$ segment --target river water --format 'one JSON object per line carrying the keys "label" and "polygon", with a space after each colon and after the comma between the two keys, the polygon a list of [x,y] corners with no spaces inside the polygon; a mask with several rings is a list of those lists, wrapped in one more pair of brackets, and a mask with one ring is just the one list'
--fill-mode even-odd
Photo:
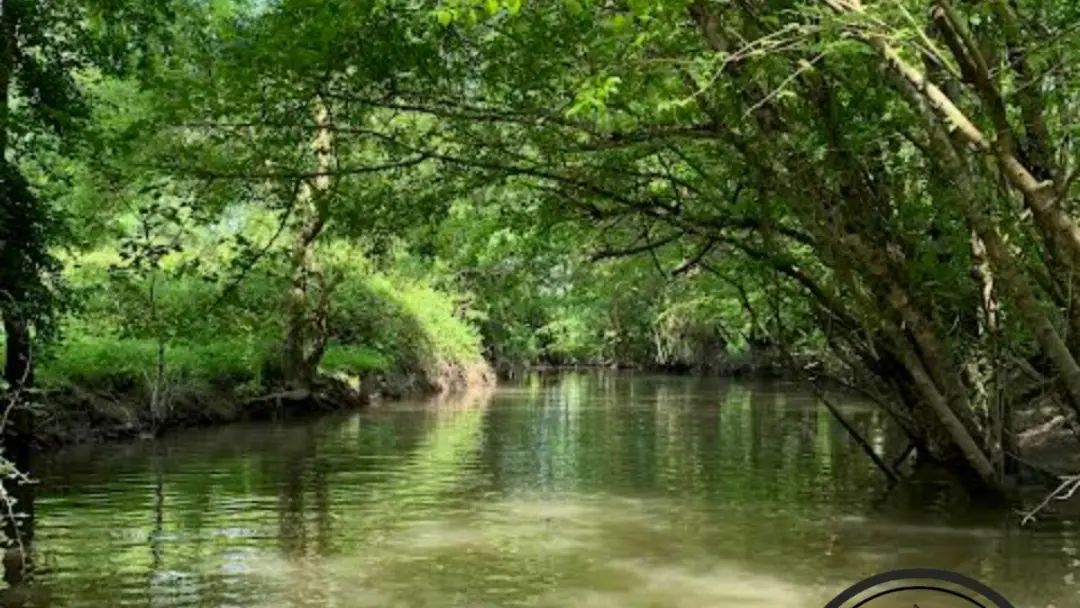
{"label": "river water", "polygon": [[[825,409],[789,385],[693,378],[577,373],[530,376],[486,394],[439,402],[388,404],[357,413],[298,423],[249,425],[189,431],[158,441],[67,450],[40,463],[35,535],[37,571],[30,596],[38,606],[556,607],[642,608],[771,607],[819,608],[843,587],[876,572],[903,567],[941,567],[976,577],[1006,595],[1017,607],[1080,606],[1077,528],[1065,521],[1019,529],[1009,514],[986,512],[930,484],[886,493],[886,482]],[[905,447],[871,407],[843,400],[842,411],[884,455],[894,455]]]}

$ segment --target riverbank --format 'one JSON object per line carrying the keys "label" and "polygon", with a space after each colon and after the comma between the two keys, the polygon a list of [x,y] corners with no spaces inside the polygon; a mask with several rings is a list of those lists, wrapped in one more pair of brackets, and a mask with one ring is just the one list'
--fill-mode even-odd
{"label": "riverbank", "polygon": [[[760,355],[756,357],[741,357],[724,360],[710,369],[662,366],[613,365],[600,363],[544,364],[500,369],[500,379],[512,380],[531,372],[556,375],[566,372],[580,372],[602,374],[609,371],[625,371],[631,375],[662,376],[693,376],[701,378],[722,378],[730,380],[776,381],[787,390],[800,390],[810,394],[822,391],[834,404],[851,401],[866,402],[871,409],[879,406],[875,403],[865,401],[867,397],[852,380],[844,375],[836,362],[824,355],[803,355],[791,357],[765,357]],[[1013,419],[1017,432],[1017,463],[1009,486],[1023,495],[1025,500],[1038,502],[1046,492],[1053,489],[1064,479],[1080,474],[1080,451],[1075,423],[1060,413],[1060,408],[1044,398],[1027,401],[1013,410]],[[904,457],[891,464],[903,479],[920,476],[929,471],[931,475],[949,475],[947,471],[937,468],[929,461]],[[1053,504],[1045,514],[1058,513],[1080,514],[1080,501]],[[884,454],[889,460],[899,458],[900,454]]]}
{"label": "riverbank", "polygon": [[723,357],[708,365],[684,363],[668,364],[648,364],[614,361],[558,362],[540,362],[528,364],[498,364],[496,368],[499,377],[509,379],[529,372],[600,371],[621,370],[648,373],[676,375],[693,375],[732,378],[770,379],[796,381],[809,381],[825,372],[829,376],[840,378],[844,375],[842,366],[826,354],[800,354],[789,357],[777,352],[757,352]]}
{"label": "riverbank", "polygon": [[[436,278],[401,261],[377,269],[352,242],[328,242],[322,271],[335,278],[333,290],[321,292],[313,287],[303,321],[285,315],[281,303],[290,289],[288,267],[272,259],[230,289],[222,277],[213,282],[191,274],[163,274],[159,279],[123,277],[114,271],[123,260],[112,245],[68,261],[64,278],[72,293],[72,307],[57,319],[57,332],[34,346],[35,443],[45,451],[62,445],[157,436],[178,429],[288,416],[310,415],[363,406],[382,399],[429,396],[493,382],[493,374],[483,359],[481,333],[462,304],[465,295],[438,285]],[[316,378],[309,391],[281,391],[288,383],[284,373],[285,336],[298,336],[305,366]],[[199,261],[228,268],[229,248],[199,249]]]}
{"label": "riverbank", "polygon": [[[1018,531],[1013,516],[946,499],[940,484],[892,500],[886,509],[873,504],[888,484],[863,455],[843,440],[843,430],[813,408],[791,405],[806,402],[805,393],[790,387],[784,392],[750,386],[724,393],[734,383],[620,375],[604,381],[589,374],[569,374],[531,390],[508,390],[489,406],[447,407],[437,417],[418,408],[374,408],[358,421],[330,415],[310,424],[240,425],[177,434],[164,440],[72,450],[40,464],[34,543],[45,566],[34,574],[42,605],[110,606],[121,596],[149,605],[174,603],[287,605],[299,598],[315,598],[314,605],[386,605],[420,600],[439,607],[438,592],[468,605],[544,602],[568,606],[584,597],[602,606],[634,605],[636,600],[677,607],[687,596],[703,605],[801,606],[785,593],[791,585],[842,587],[878,571],[919,566],[969,571],[984,566],[982,579],[1015,601],[1065,606],[1075,590],[1061,578],[1076,569],[1070,561],[1071,528],[1052,525]],[[865,431],[885,423],[857,402],[838,401]],[[886,439],[889,454],[904,447],[892,436]],[[621,407],[588,407],[618,397]],[[688,405],[715,402],[707,411]]]}
{"label": "riverbank", "polygon": [[254,395],[246,385],[228,384],[178,387],[162,411],[155,413],[151,407],[153,398],[145,388],[130,382],[127,388],[95,388],[73,385],[42,390],[34,439],[39,450],[48,451],[75,444],[155,438],[180,429],[223,425],[236,422],[314,416],[340,410],[357,409],[384,401],[444,395],[493,386],[497,380],[493,371],[486,363],[443,362],[428,371],[369,370],[358,374],[339,372],[321,374],[308,391],[261,391]]}

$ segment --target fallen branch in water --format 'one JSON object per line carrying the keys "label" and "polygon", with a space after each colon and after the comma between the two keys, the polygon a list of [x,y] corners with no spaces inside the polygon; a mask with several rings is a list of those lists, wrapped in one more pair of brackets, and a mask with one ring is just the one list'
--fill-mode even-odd
{"label": "fallen branch in water", "polygon": [[1042,502],[1029,512],[1025,513],[1019,512],[1024,515],[1019,525],[1024,526],[1030,521],[1035,521],[1036,515],[1050,503],[1053,499],[1062,500],[1069,500],[1080,488],[1080,475],[1074,476],[1062,477],[1062,483],[1042,501]]}
{"label": "fallen branch in water", "polygon": [[[829,400],[824,391],[818,386],[818,378],[815,374],[808,378],[808,386],[816,400],[823,404],[833,417],[843,428],[849,436],[885,475],[891,484],[895,485],[901,480],[901,476],[877,454],[873,447],[845,418],[837,407]],[[791,369],[801,369],[791,352],[785,348],[780,348],[780,354],[788,363]],[[885,406],[879,401],[879,405]],[[907,428],[902,426],[906,432]]]}
{"label": "fallen branch in water", "polygon": [[899,483],[901,476],[879,456],[868,441],[846,420],[839,410],[814,383],[811,383],[811,390],[815,397],[823,404],[836,420],[863,451],[886,476],[892,484]]}

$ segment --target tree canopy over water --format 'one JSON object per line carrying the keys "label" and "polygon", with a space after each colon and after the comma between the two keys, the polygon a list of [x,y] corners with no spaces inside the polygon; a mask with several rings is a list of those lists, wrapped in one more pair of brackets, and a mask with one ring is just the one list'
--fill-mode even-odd
{"label": "tree canopy over water", "polygon": [[[44,390],[91,385],[146,392],[154,417],[193,385],[307,388],[324,372],[427,368],[485,358],[499,365],[582,362],[723,370],[747,359],[836,377],[870,395],[909,435],[920,456],[947,463],[973,487],[1001,490],[1014,462],[1018,415],[1034,402],[1055,409],[1070,426],[1080,410],[1080,227],[1077,223],[1080,8],[1068,1],[652,0],[340,0],[97,2],[5,0],[0,11],[0,285],[6,344],[5,392],[12,404]],[[31,435],[34,416],[29,413],[10,422],[11,432]]]}

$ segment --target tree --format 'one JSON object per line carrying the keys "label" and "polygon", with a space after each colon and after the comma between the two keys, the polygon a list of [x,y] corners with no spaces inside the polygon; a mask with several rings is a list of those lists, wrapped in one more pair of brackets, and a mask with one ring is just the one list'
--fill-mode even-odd
{"label": "tree", "polygon": [[[0,404],[9,415],[4,433],[5,457],[9,460],[5,488],[8,498],[21,502],[15,511],[32,510],[30,489],[26,482],[33,429],[33,414],[28,408],[34,381],[33,341],[35,328],[39,339],[48,333],[54,304],[51,276],[58,269],[50,247],[62,233],[63,225],[58,213],[42,195],[43,189],[32,178],[49,174],[48,160],[76,151],[89,112],[78,83],[78,75],[94,67],[116,72],[131,68],[132,59],[151,60],[160,38],[153,36],[169,6],[162,3],[60,2],[42,3],[29,0],[5,0],[0,6],[0,315],[3,319],[6,358]],[[21,548],[30,541],[17,522],[6,516],[5,535]],[[5,561],[11,583],[20,577],[25,555],[20,551],[17,558]]]}
{"label": "tree", "polygon": [[[429,155],[410,152],[407,146],[433,136],[439,125],[420,119],[402,118],[377,102],[404,85],[436,90],[453,82],[440,54],[446,41],[426,9],[395,3],[288,0],[265,10],[237,12],[220,18],[212,35],[200,51],[182,59],[168,72],[158,93],[161,113],[171,128],[172,143],[157,166],[185,179],[203,180],[212,187],[208,193],[228,204],[239,199],[256,200],[279,216],[291,239],[290,286],[283,298],[286,319],[280,367],[283,384],[304,396],[310,387],[326,343],[325,320],[334,282],[324,277],[315,251],[327,233],[379,238],[400,233],[445,211],[447,200],[430,191],[448,192],[460,186],[452,178],[438,183],[430,174],[409,189],[405,171],[414,168],[421,177]],[[406,205],[399,200],[411,194],[416,198]]]}
{"label": "tree", "polygon": [[[171,29],[175,38],[148,73],[148,109],[136,169],[120,177],[138,183],[142,169],[190,193],[206,217],[243,206],[271,214],[280,228],[261,251],[245,245],[232,286],[282,237],[289,275],[281,288],[281,383],[308,393],[328,338],[326,322],[336,280],[324,274],[320,246],[328,236],[372,243],[375,250],[403,238],[421,258],[449,264],[448,274],[478,297],[490,353],[494,358],[631,361],[705,367],[736,347],[771,354],[827,345],[845,381],[866,391],[906,431],[920,459],[946,465],[974,489],[1001,495],[1015,467],[1013,412],[1043,388],[1070,419],[1080,417],[1080,280],[1073,271],[1080,254],[1075,195],[1076,75],[1068,67],[1079,51],[1070,35],[1080,15],[1068,2],[962,5],[936,0],[929,16],[913,1],[867,5],[854,1],[756,3],[701,0],[536,2],[459,0],[446,2],[286,0],[188,9]],[[34,228],[11,232],[2,284],[17,306],[7,308],[10,381],[29,377],[29,319],[47,318],[26,308],[50,268],[48,243],[58,234],[51,207],[34,196],[33,180],[5,179],[5,212]],[[29,82],[64,82],[63,95],[37,84],[8,105],[30,111],[63,143],[78,114],[72,64],[41,71],[17,43],[7,50],[7,72]],[[57,3],[62,22],[82,33],[83,13]],[[79,50],[85,66],[116,44]],[[5,19],[22,20],[29,3],[13,2]],[[133,8],[120,23],[151,31]],[[5,117],[5,137],[31,141]],[[95,36],[86,34],[42,39],[61,45]],[[8,163],[26,178],[28,163]]]}
{"label": "tree", "polygon": [[[1018,404],[1003,392],[1010,374],[1021,369],[1036,382],[1053,379],[1058,400],[1075,416],[1078,407],[1074,273],[1076,222],[1072,214],[1075,167],[1069,167],[1075,99],[1062,94],[1074,77],[1057,62],[1075,52],[1063,39],[1076,22],[1075,9],[993,4],[963,10],[938,1],[931,21],[917,22],[913,3],[867,6],[854,2],[721,5],[703,0],[652,3],[563,2],[481,13],[462,2],[439,21],[468,39],[477,84],[448,102],[423,89],[398,91],[388,106],[438,118],[452,138],[438,149],[417,149],[440,162],[506,180],[511,176],[543,195],[547,213],[573,215],[627,241],[621,249],[642,253],[689,245],[699,266],[722,254],[753,258],[804,294],[836,354],[911,435],[921,457],[946,463],[972,487],[1000,491],[1010,461],[1009,410]],[[1035,223],[1030,227],[1010,201],[1019,198]],[[644,230],[619,230],[630,218],[646,226]]]}

